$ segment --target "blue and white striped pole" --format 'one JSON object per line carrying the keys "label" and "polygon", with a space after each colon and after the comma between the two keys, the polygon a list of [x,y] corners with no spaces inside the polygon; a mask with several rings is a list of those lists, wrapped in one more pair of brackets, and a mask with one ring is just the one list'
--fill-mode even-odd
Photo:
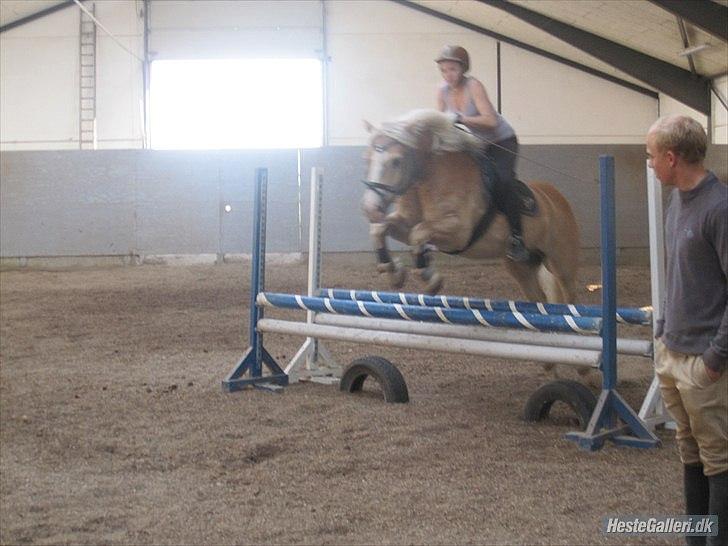
{"label": "blue and white striped pole", "polygon": [[[595,305],[552,303],[544,303],[509,300],[497,300],[459,296],[452,296],[442,295],[432,296],[422,294],[340,289],[321,289],[319,293],[322,297],[355,301],[367,301],[381,303],[450,308],[469,309],[477,309],[491,311],[503,311],[545,315],[567,315],[589,317],[602,317],[602,305]],[[649,325],[652,321],[651,308],[646,308],[617,308],[616,317],[618,322],[629,324]]]}
{"label": "blue and white striped pole", "polygon": [[303,296],[291,294],[269,293],[263,292],[258,295],[257,305],[291,309],[300,309],[314,312],[417,321],[466,325],[479,325],[489,327],[503,327],[522,330],[577,333],[586,334],[599,332],[603,319],[596,317],[577,317],[569,315],[538,315],[507,311],[490,311],[475,309],[462,309],[394,304]]}

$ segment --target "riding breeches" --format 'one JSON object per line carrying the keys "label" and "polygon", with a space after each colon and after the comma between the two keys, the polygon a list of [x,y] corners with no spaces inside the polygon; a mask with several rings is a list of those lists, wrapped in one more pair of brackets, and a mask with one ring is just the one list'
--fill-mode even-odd
{"label": "riding breeches", "polygon": [[674,419],[677,425],[676,438],[681,460],[686,465],[703,463],[706,477],[728,471],[728,371],[724,371],[718,381],[712,381],[707,375],[702,357],[698,355],[687,355],[675,352],[667,348],[661,340],[657,339],[654,344],[655,358],[655,371],[659,381],[663,401],[667,410]]}
{"label": "riding breeches", "polygon": [[491,162],[491,169],[495,171],[492,183],[492,192],[496,207],[504,213],[513,232],[518,235],[522,234],[519,197],[512,186],[516,178],[515,170],[518,148],[518,139],[514,136],[490,145],[486,149],[487,160]]}

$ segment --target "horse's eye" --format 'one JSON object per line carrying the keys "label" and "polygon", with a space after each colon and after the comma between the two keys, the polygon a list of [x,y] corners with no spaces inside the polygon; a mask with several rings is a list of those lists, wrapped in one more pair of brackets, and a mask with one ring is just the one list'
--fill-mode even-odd
{"label": "horse's eye", "polygon": [[401,163],[401,160],[398,158],[394,158],[391,163],[392,167],[395,168],[399,168]]}

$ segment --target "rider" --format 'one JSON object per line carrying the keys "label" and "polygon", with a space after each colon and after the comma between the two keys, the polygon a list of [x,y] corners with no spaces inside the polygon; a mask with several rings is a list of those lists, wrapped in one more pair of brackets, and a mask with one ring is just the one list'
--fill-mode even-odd
{"label": "rider", "polygon": [[462,46],[445,46],[436,60],[445,83],[438,88],[437,100],[439,111],[455,114],[455,121],[466,126],[486,143],[485,153],[494,166],[496,175],[492,183],[493,197],[499,209],[506,215],[511,231],[506,256],[512,260],[520,262],[529,260],[530,254],[524,244],[522,230],[519,199],[513,187],[515,179],[515,166],[518,148],[518,140],[512,127],[493,107],[481,82],[474,77],[465,75],[469,69],[469,55]]}

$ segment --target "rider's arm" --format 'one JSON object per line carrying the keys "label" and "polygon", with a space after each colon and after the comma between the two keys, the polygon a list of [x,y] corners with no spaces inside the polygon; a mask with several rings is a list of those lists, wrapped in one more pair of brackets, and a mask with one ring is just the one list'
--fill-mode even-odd
{"label": "rider's arm", "polygon": [[444,98],[444,92],[442,87],[438,87],[437,92],[437,107],[440,112],[445,112],[447,108]]}
{"label": "rider's arm", "polygon": [[496,112],[489,99],[483,84],[479,81],[471,78],[469,82],[469,90],[479,114],[476,116],[461,116],[460,121],[466,125],[476,128],[489,129],[495,128],[498,122]]}

